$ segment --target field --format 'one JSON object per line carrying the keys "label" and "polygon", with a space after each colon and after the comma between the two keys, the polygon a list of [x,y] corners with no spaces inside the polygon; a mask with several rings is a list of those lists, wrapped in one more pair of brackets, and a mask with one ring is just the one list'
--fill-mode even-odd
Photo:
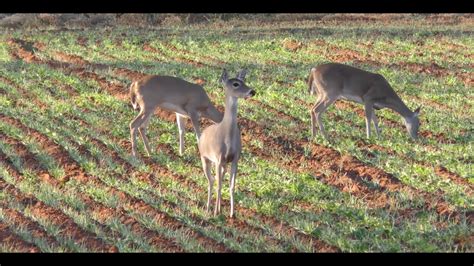
{"label": "field", "polygon": [[[3,29],[0,41],[0,252],[474,252],[474,155],[473,150],[474,118],[474,19],[461,23],[429,23],[352,21],[336,20],[330,23],[311,21],[234,25],[230,23],[149,29],[132,28],[60,29]],[[187,123],[185,154],[179,157],[177,128],[174,113],[158,110],[150,123],[148,135],[154,153],[148,158],[139,139],[139,159],[132,159],[128,124],[137,114],[130,104],[128,89],[132,80],[147,74],[174,75],[202,85],[220,111],[224,111],[224,93],[218,79],[224,66],[234,75],[241,68],[248,67],[247,84],[258,92],[254,98],[239,101],[239,126],[242,132],[243,147],[236,187],[236,218],[229,219],[228,175],[223,181],[223,215],[215,217],[206,213],[207,181],[203,173],[191,122]],[[345,63],[383,74],[412,111],[421,105],[420,141],[411,141],[399,115],[388,109],[377,111],[382,130],[381,138],[366,139],[363,106],[340,100],[324,115],[324,123],[332,141],[310,137],[310,109],[316,99],[308,93],[307,77],[312,66],[329,61]],[[203,118],[204,127],[211,123]]]}

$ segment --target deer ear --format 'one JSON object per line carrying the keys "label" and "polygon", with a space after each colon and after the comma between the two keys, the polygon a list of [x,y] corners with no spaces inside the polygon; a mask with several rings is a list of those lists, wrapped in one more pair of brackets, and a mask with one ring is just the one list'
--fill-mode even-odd
{"label": "deer ear", "polygon": [[228,80],[228,74],[226,69],[223,69],[223,71],[221,75],[220,81],[224,83],[225,82]]}
{"label": "deer ear", "polygon": [[415,116],[418,116],[420,112],[421,107],[418,107],[414,112]]}
{"label": "deer ear", "polygon": [[243,69],[238,73],[237,78],[238,79],[244,81],[245,79],[246,73],[247,75],[247,70],[245,69]]}

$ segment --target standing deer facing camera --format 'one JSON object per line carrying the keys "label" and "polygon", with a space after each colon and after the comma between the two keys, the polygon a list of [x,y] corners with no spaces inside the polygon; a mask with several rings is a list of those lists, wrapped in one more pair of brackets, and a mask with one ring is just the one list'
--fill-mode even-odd
{"label": "standing deer facing camera", "polygon": [[233,195],[237,170],[237,166],[241,151],[241,136],[240,131],[237,125],[237,103],[239,98],[248,98],[255,95],[255,91],[244,83],[246,70],[240,71],[236,78],[229,79],[225,68],[220,79],[225,89],[225,107],[224,118],[220,123],[209,126],[203,132],[199,142],[199,149],[204,172],[208,180],[208,198],[206,211],[209,211],[212,195],[212,189],[214,182],[214,178],[211,174],[211,163],[214,163],[216,168],[217,190],[217,195],[214,213],[216,215],[221,212],[221,189],[223,176],[225,175],[227,163],[231,163],[230,176],[230,205],[231,203],[230,217],[233,217],[234,209],[234,200]]}
{"label": "standing deer facing camera", "polygon": [[322,134],[327,140],[328,138],[323,125],[321,117],[325,110],[338,99],[348,100],[364,104],[366,119],[366,128],[367,138],[371,137],[371,122],[373,120],[377,136],[380,136],[380,132],[377,118],[373,109],[379,110],[383,108],[389,108],[400,114],[404,119],[405,125],[408,132],[413,139],[417,139],[419,124],[419,116],[420,107],[413,112],[407,107],[382,75],[365,71],[351,66],[335,63],[327,63],[311,69],[308,80],[309,92],[312,94],[316,93],[318,97],[316,103],[310,111],[311,117],[312,136],[316,136],[316,122]]}
{"label": "standing deer facing camera", "polygon": [[190,117],[198,141],[201,135],[200,130],[199,114],[217,123],[222,120],[223,114],[219,112],[211,102],[207,94],[201,86],[186,81],[179,78],[168,76],[147,76],[140,80],[132,83],[130,87],[130,92],[131,102],[134,109],[140,108],[140,113],[130,124],[130,129],[132,148],[132,155],[136,158],[136,140],[137,130],[139,131],[145,146],[146,153],[150,156],[150,149],[146,133],[146,128],[152,115],[157,107],[163,108],[176,113],[177,122],[179,133],[179,152],[181,156],[184,151],[185,117]]}

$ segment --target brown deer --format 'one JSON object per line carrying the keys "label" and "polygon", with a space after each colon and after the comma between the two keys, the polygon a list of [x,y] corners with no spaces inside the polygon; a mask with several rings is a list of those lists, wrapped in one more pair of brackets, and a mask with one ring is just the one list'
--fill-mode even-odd
{"label": "brown deer", "polygon": [[136,141],[137,129],[140,134],[144,144],[146,152],[150,156],[150,149],[146,133],[146,128],[155,109],[159,107],[176,113],[177,122],[179,133],[179,152],[181,156],[184,150],[185,118],[190,117],[198,141],[200,137],[200,126],[199,117],[200,115],[209,119],[216,123],[222,120],[223,114],[219,112],[211,102],[208,96],[202,87],[179,78],[168,76],[152,76],[150,75],[132,83],[130,87],[130,96],[132,105],[135,110],[140,108],[140,112],[136,118],[130,123],[130,131],[132,147],[132,155],[136,158]]}
{"label": "brown deer", "polygon": [[214,178],[211,174],[211,163],[215,164],[216,169],[217,189],[217,195],[214,213],[216,215],[221,212],[221,195],[222,179],[225,174],[227,164],[231,162],[230,177],[230,217],[233,217],[234,211],[234,200],[233,195],[237,171],[237,167],[241,152],[241,135],[237,123],[237,103],[239,98],[248,98],[255,95],[255,91],[244,83],[246,70],[240,71],[236,78],[229,79],[226,69],[224,69],[220,79],[225,89],[225,109],[224,116],[221,122],[207,127],[203,132],[198,145],[204,172],[208,180],[208,198],[206,211],[209,211],[212,195],[212,189],[214,182]]}
{"label": "brown deer", "polygon": [[315,137],[316,133],[316,122],[318,125],[321,133],[325,138],[329,140],[324,128],[321,117],[325,110],[338,99],[342,99],[364,104],[366,120],[366,130],[367,138],[371,137],[371,122],[373,120],[377,136],[381,136],[376,115],[374,109],[379,110],[383,108],[388,108],[393,110],[402,116],[407,130],[410,135],[413,139],[417,139],[419,127],[419,118],[420,106],[413,112],[408,108],[382,75],[366,71],[347,65],[336,63],[323,64],[311,69],[308,80],[309,92],[312,94],[317,94],[317,99],[316,103],[310,111],[311,117],[312,136]]}

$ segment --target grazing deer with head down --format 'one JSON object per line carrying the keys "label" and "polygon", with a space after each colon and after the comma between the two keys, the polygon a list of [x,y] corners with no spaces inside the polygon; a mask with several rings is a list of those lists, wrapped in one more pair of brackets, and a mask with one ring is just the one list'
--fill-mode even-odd
{"label": "grazing deer with head down", "polygon": [[179,78],[168,76],[147,76],[140,80],[132,83],[130,87],[130,92],[131,102],[135,110],[140,108],[140,113],[130,124],[130,129],[132,148],[132,155],[136,157],[136,141],[137,129],[140,134],[144,144],[146,152],[150,157],[150,149],[146,133],[146,128],[154,111],[158,107],[175,112],[176,116],[179,133],[179,152],[181,156],[184,151],[185,117],[190,117],[198,142],[201,134],[200,129],[199,115],[208,118],[217,123],[222,120],[223,114],[219,112],[211,102],[207,94],[201,86],[186,81]]}
{"label": "grazing deer with head down", "polygon": [[328,137],[323,126],[321,116],[326,109],[338,99],[348,100],[364,104],[366,120],[366,130],[367,138],[371,137],[371,122],[373,120],[377,136],[380,136],[380,131],[378,125],[378,120],[373,109],[379,110],[383,108],[389,108],[400,114],[403,118],[407,131],[413,139],[417,139],[419,124],[419,115],[420,107],[413,112],[408,108],[382,75],[366,71],[346,65],[335,63],[327,63],[311,69],[308,80],[309,92],[312,94],[317,94],[317,99],[316,103],[310,111],[311,117],[312,136],[316,136],[316,122],[323,136],[328,140]]}
{"label": "grazing deer with head down", "polygon": [[217,190],[217,195],[214,213],[216,215],[221,212],[221,189],[223,176],[225,175],[227,163],[231,163],[230,176],[230,205],[231,203],[230,217],[233,217],[234,209],[234,200],[233,195],[237,170],[237,166],[241,151],[241,135],[237,123],[237,103],[239,98],[248,98],[255,95],[255,91],[244,83],[246,70],[240,71],[236,78],[229,79],[226,69],[224,69],[220,79],[225,89],[225,107],[224,118],[220,123],[209,126],[203,132],[199,142],[199,149],[204,172],[208,180],[208,198],[206,211],[209,211],[212,195],[212,189],[214,182],[214,178],[211,174],[211,163],[214,163],[216,168]]}

